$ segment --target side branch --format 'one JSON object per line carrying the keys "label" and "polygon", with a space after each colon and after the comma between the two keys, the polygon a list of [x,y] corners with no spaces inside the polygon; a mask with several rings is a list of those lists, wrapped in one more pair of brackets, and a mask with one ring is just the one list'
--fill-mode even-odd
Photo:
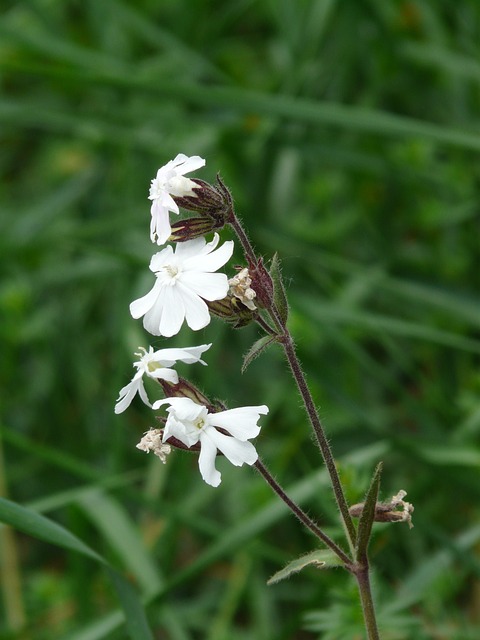
{"label": "side branch", "polygon": [[259,458],[254,466],[264,478],[273,490],[289,508],[294,514],[306,527],[341,559],[347,569],[351,566],[351,560],[348,556],[330,537],[326,535],[310,517],[287,495],[283,489],[277,482]]}

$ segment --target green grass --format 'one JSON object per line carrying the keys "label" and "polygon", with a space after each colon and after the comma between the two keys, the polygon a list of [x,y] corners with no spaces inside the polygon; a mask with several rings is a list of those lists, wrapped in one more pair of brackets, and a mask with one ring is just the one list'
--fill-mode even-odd
{"label": "green grass", "polygon": [[[151,412],[138,401],[121,417],[112,412],[119,390],[131,377],[132,353],[150,339],[128,313],[128,304],[146,290],[150,255],[148,186],[158,167],[180,152],[208,159],[199,177],[212,181],[218,170],[229,187],[256,248],[268,259],[278,251],[291,305],[290,326],[352,503],[362,499],[377,461],[383,460],[382,498],[404,489],[415,506],[414,529],[376,524],[371,551],[383,638],[470,640],[478,637],[480,457],[480,216],[480,46],[480,7],[475,0],[361,0],[241,0],[58,2],[5,2],[0,19],[0,319],[1,493],[22,507],[13,538],[2,530],[4,596],[0,609],[0,638],[126,638],[125,614],[134,638],[148,637],[140,611],[143,603],[153,635],[171,640],[294,640],[362,637],[357,594],[344,574],[307,569],[285,582],[266,588],[267,579],[291,560],[316,546],[251,469],[222,466],[223,482],[217,490],[202,484],[194,456],[175,454],[165,467],[134,449],[142,433],[153,424]],[[180,346],[213,342],[206,368],[178,369],[229,406],[266,403],[271,410],[257,443],[262,457],[305,508],[338,540],[341,534],[323,470],[280,352],[271,347],[241,375],[242,356],[259,336],[253,326],[235,332],[216,321],[194,336],[186,329],[172,342]],[[102,559],[97,561],[41,532],[52,522]]]}

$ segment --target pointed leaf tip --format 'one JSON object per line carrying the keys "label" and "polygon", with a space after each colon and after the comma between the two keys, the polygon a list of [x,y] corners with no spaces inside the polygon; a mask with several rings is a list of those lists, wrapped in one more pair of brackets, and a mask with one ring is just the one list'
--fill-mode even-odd
{"label": "pointed leaf tip", "polygon": [[328,549],[317,549],[290,562],[282,569],[274,574],[267,582],[269,586],[277,583],[284,579],[289,578],[292,574],[297,573],[306,567],[312,565],[319,569],[327,569],[342,566],[342,562],[338,558],[335,553]]}
{"label": "pointed leaf tip", "polygon": [[278,337],[267,335],[269,336],[264,336],[255,342],[246,354],[244,358],[241,370],[242,374],[246,370],[250,363],[264,351],[272,344],[277,341]]}
{"label": "pointed leaf tip", "polygon": [[279,313],[281,320],[285,325],[287,321],[289,308],[285,288],[281,274],[281,270],[280,261],[276,252],[272,259],[270,270],[270,274],[274,287],[274,303]]}
{"label": "pointed leaf tip", "polygon": [[356,556],[358,561],[364,560],[367,555],[368,545],[370,540],[373,522],[375,517],[375,510],[379,491],[381,475],[384,463],[380,462],[377,466],[371,480],[370,486],[365,497],[364,506],[359,520],[356,550]]}

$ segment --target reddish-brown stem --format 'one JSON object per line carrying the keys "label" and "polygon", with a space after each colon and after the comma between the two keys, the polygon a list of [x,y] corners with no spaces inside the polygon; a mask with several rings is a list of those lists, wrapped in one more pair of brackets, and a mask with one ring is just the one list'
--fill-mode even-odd
{"label": "reddish-brown stem", "polygon": [[274,478],[259,458],[254,465],[255,467],[274,491],[282,500],[302,523],[318,538],[338,556],[347,567],[351,565],[351,561],[347,554],[328,536],[317,525],[285,492],[281,486]]}

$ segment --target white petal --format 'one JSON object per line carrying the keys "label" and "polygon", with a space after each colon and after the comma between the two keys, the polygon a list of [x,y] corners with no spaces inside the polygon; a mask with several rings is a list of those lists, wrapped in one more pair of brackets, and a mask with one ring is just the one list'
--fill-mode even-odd
{"label": "white petal", "polygon": [[179,420],[192,421],[198,418],[202,411],[205,411],[205,407],[196,403],[189,398],[183,397],[169,397],[156,401],[153,405],[153,409],[157,409],[166,404],[169,404],[174,410],[175,415]]}
{"label": "white petal", "polygon": [[114,410],[115,414],[119,414],[126,410],[131,403],[136,393],[136,389],[134,390],[128,385],[122,388],[119,394],[119,397],[116,402]]}
{"label": "white petal", "polygon": [[141,317],[147,313],[155,304],[161,291],[162,284],[156,279],[155,283],[152,289],[144,296],[134,301],[130,305],[130,312],[133,318],[137,319]]}
{"label": "white petal", "polygon": [[147,406],[152,407],[152,406],[147,395],[144,385],[143,380],[141,380],[139,385],[138,390],[139,395],[142,400]]}
{"label": "white petal", "polygon": [[177,419],[177,417],[174,413],[170,413],[166,425],[166,430],[167,434],[172,435],[182,441],[189,448],[198,443],[201,433],[194,423],[190,421]]}
{"label": "white petal", "polygon": [[184,270],[194,270],[204,272],[214,272],[227,263],[233,253],[234,245],[233,241],[227,241],[220,247],[207,255],[194,255],[185,260],[184,265]]}
{"label": "white petal", "polygon": [[160,196],[157,200],[161,206],[167,209],[171,212],[177,214],[179,213],[179,208],[177,204],[168,191],[163,191]]}
{"label": "white petal", "polygon": [[135,378],[129,383],[120,390],[118,399],[114,410],[116,414],[119,414],[126,410],[131,403],[137,392],[138,391],[141,379]]}
{"label": "white petal", "polygon": [[169,193],[173,196],[181,197],[190,196],[195,196],[194,188],[198,188],[198,184],[192,180],[181,175],[169,179],[168,187]]}
{"label": "white petal", "polygon": [[205,482],[213,487],[217,487],[221,481],[221,475],[215,467],[215,461],[217,450],[217,448],[213,440],[207,436],[207,434],[202,433],[201,442],[201,448],[199,456],[199,469],[202,477]]}
{"label": "white petal", "polygon": [[217,273],[203,273],[191,271],[182,273],[178,280],[192,291],[202,298],[211,301],[223,299],[227,295],[229,288],[228,279],[225,274]]}
{"label": "white petal", "polygon": [[158,362],[160,364],[165,367],[172,367],[177,361],[181,361],[190,364],[198,362],[205,364],[200,358],[201,355],[211,347],[211,344],[205,344],[200,346],[181,348],[171,348],[159,350],[153,354],[152,361]]}
{"label": "white petal", "polygon": [[177,281],[177,287],[178,291],[181,295],[185,311],[185,318],[188,325],[192,330],[199,330],[210,324],[210,314],[206,303],[197,295],[186,287],[179,281]]}
{"label": "white petal", "polygon": [[151,377],[155,379],[162,379],[173,384],[178,384],[179,379],[176,371],[169,368],[163,367],[148,374]]}
{"label": "white petal", "polygon": [[259,406],[253,406],[241,407],[216,413],[210,414],[209,419],[210,424],[226,429],[230,433],[236,438],[243,441],[257,436],[260,431],[260,427],[256,424],[261,414],[268,414],[268,407],[264,405]]}
{"label": "white petal", "polygon": [[252,443],[241,441],[233,437],[228,436],[219,432],[212,427],[206,427],[202,433],[200,439],[203,447],[203,440],[208,436],[214,442],[217,447],[234,466],[241,466],[245,463],[251,465],[255,463],[258,458],[258,455]]}
{"label": "white petal", "polygon": [[173,249],[170,245],[153,255],[150,261],[149,268],[152,272],[156,272],[160,271],[165,264],[169,264],[172,260],[173,256]]}
{"label": "white petal", "polygon": [[184,444],[188,449],[198,443],[200,433],[198,429],[196,429],[194,425],[177,421],[173,416],[169,416],[164,430],[163,441],[167,441],[170,437],[174,437]]}
{"label": "white petal", "polygon": [[205,251],[206,242],[204,237],[199,237],[192,240],[189,240],[185,242],[177,243],[175,250],[175,256],[183,262],[189,258],[200,255],[203,255],[204,249]]}
{"label": "white petal", "polygon": [[159,282],[158,294],[153,306],[145,314],[143,322],[144,328],[153,335],[161,335],[160,330],[160,324],[164,307],[163,303],[166,287]]}
{"label": "white petal", "polygon": [[206,165],[206,160],[198,156],[187,157],[183,154],[178,154],[174,161],[177,166],[176,169],[176,173],[179,175],[183,175],[190,172],[198,169]]}
{"label": "white petal", "polygon": [[170,337],[178,333],[182,325],[186,315],[183,297],[178,290],[177,287],[171,286],[164,287],[164,295],[162,301],[163,308],[159,328],[161,336]]}
{"label": "white petal", "polygon": [[206,243],[205,248],[202,253],[208,254],[212,252],[217,246],[220,240],[220,236],[216,231],[213,238],[210,242]]}

